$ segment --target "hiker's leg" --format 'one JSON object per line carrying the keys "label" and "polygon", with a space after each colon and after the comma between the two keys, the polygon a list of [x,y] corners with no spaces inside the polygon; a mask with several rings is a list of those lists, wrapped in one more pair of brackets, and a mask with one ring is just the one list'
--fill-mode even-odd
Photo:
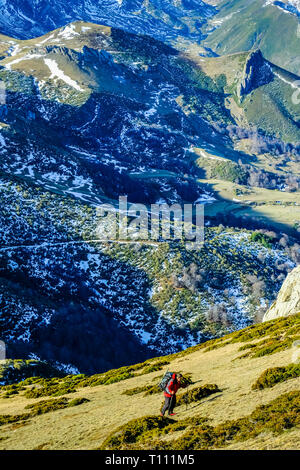
{"label": "hiker's leg", "polygon": [[174,408],[176,405],[176,396],[175,394],[171,397],[171,401],[169,410],[169,414],[173,413]]}
{"label": "hiker's leg", "polygon": [[165,402],[162,409],[161,414],[162,412],[163,416],[169,407],[170,401],[170,397],[165,397]]}

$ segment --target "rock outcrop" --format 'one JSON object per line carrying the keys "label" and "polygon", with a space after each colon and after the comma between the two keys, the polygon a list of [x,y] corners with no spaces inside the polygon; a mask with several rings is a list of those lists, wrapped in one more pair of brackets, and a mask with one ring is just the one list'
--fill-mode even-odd
{"label": "rock outcrop", "polygon": [[247,59],[244,68],[241,82],[238,86],[238,95],[241,100],[244,95],[248,94],[255,89],[259,87],[268,83],[273,80],[273,72],[271,67],[267,61],[264,58],[260,50],[251,51]]}
{"label": "rock outcrop", "polygon": [[266,321],[295,314],[300,312],[300,266],[298,266],[288,275],[281,288],[277,298],[270,308],[263,317],[263,321]]}

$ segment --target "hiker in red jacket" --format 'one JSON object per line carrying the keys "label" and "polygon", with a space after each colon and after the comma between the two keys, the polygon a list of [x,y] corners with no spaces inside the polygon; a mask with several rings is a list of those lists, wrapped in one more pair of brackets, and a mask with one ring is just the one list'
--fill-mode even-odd
{"label": "hiker in red jacket", "polygon": [[176,404],[176,394],[177,390],[181,387],[183,387],[182,383],[181,385],[182,374],[179,374],[173,373],[171,378],[168,383],[164,392],[165,400],[165,402],[161,412],[161,416],[164,416],[165,413],[168,409],[168,414],[169,416],[173,416],[177,413],[172,412]]}

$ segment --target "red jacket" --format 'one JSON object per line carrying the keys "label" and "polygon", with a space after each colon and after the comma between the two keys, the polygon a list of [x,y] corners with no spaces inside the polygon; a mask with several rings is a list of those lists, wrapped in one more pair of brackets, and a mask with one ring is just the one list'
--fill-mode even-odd
{"label": "red jacket", "polygon": [[176,375],[177,374],[173,373],[172,377],[169,381],[166,387],[166,391],[164,392],[164,396],[170,398],[172,395],[171,391],[172,393],[173,391],[175,395],[177,391],[181,386],[182,385],[175,381]]}

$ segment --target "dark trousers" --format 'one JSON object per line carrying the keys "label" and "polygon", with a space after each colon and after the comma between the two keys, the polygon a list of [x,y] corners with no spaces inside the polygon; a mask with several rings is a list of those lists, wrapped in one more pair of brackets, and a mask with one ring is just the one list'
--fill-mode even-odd
{"label": "dark trousers", "polygon": [[171,397],[166,397],[165,395],[165,402],[163,406],[162,411],[163,416],[168,409],[168,414],[174,413],[173,412],[173,410],[176,404],[176,395],[172,395]]}

